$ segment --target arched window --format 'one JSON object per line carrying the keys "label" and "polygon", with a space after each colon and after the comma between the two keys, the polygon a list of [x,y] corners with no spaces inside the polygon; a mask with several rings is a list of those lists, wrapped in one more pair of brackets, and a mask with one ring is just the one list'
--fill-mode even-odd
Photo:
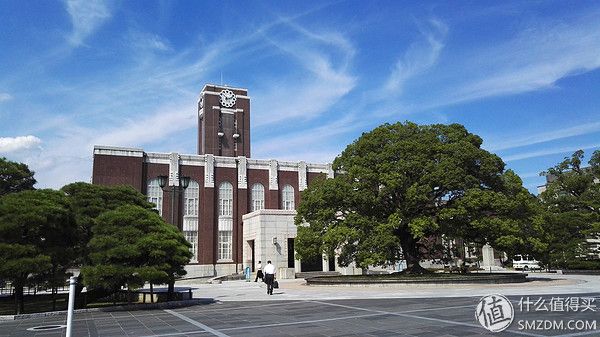
{"label": "arched window", "polygon": [[261,183],[257,183],[252,186],[251,193],[251,212],[262,209],[264,209],[264,202],[265,198],[264,191],[264,187]]}
{"label": "arched window", "polygon": [[228,182],[224,182],[219,185],[218,196],[218,260],[232,260],[232,243],[233,221],[233,186]]}
{"label": "arched window", "polygon": [[148,182],[147,189],[147,200],[155,205],[154,209],[158,210],[159,213],[162,217],[162,209],[163,191],[159,184],[159,178],[154,178],[156,179],[152,179]]}
{"label": "arched window", "polygon": [[192,246],[190,249],[193,254],[191,262],[198,262],[198,223],[199,201],[199,193],[200,191],[198,182],[191,180],[188,187],[185,189],[184,196],[184,206],[183,229],[183,233],[186,239]]}
{"label": "arched window", "polygon": [[282,204],[281,208],[284,210],[293,210],[295,209],[294,200],[294,188],[290,185],[285,185],[282,190]]}

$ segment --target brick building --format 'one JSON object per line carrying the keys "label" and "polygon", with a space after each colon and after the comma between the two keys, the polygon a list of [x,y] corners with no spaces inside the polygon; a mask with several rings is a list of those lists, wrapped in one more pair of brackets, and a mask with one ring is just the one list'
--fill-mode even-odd
{"label": "brick building", "polygon": [[[255,266],[255,241],[245,234],[243,217],[259,223],[270,221],[281,212],[288,224],[300,200],[300,193],[319,175],[333,177],[333,172],[330,164],[317,164],[271,160],[251,159],[250,114],[250,98],[246,89],[214,85],[204,85],[198,101],[198,154],[160,153],[146,152],[141,149],[95,145],[92,182],[96,184],[109,185],[127,184],[146,194],[164,219],[180,228],[193,247],[194,256],[187,268],[189,276],[205,276],[229,274],[241,271],[244,266]],[[288,257],[286,267],[301,269],[288,259],[293,258],[293,237],[283,237],[279,243],[273,235],[274,252],[266,251],[266,242],[256,243],[263,250],[260,256],[270,257],[272,253]],[[269,212],[260,210],[283,210]]]}

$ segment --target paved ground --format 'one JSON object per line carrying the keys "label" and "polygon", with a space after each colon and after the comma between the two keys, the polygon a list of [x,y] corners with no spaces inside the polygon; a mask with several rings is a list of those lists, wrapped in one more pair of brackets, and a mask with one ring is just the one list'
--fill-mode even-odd
{"label": "paved ground", "polygon": [[[492,293],[507,295],[588,293],[600,291],[600,276],[568,275],[563,275],[539,273],[531,273],[530,277],[534,280],[526,283],[508,284],[482,284],[460,285],[455,284],[441,285],[410,285],[404,284],[396,286],[377,287],[371,286],[306,286],[304,280],[278,280],[281,285],[280,294],[272,299],[277,300],[294,300],[349,299],[383,298],[434,297],[457,297],[482,296]],[[265,295],[265,285],[259,282],[230,281],[215,285],[196,283],[192,281],[177,282],[177,286],[188,286],[194,288],[194,298],[201,298],[209,297],[219,301],[253,301],[272,300]]]}
{"label": "paved ground", "polygon": [[[309,287],[298,281],[281,281],[282,287],[272,296],[264,295],[264,286],[259,283],[229,282],[219,285],[196,285],[195,296],[215,298],[215,303],[170,310],[144,310],[129,312],[99,312],[79,314],[75,317],[73,336],[293,336],[477,336],[485,335],[518,336],[600,336],[600,277],[568,277],[556,276],[552,281],[537,281],[524,285],[448,286],[399,288]],[[514,308],[514,320],[508,329],[500,333],[492,333],[484,329],[476,319],[476,307],[482,295],[493,293],[508,294]],[[47,325],[62,325],[66,321],[64,316],[0,322],[0,336],[64,336],[65,328],[43,331],[27,331],[33,327]],[[548,322],[563,322],[564,328],[549,330],[541,326],[522,328],[525,321],[537,324]],[[595,323],[597,330],[567,328],[568,321]],[[571,307],[550,307],[552,299],[560,299],[561,304],[566,305],[566,299],[571,299]],[[578,308],[573,307],[573,299],[578,299]],[[529,310],[524,309],[523,303],[531,303]]]}

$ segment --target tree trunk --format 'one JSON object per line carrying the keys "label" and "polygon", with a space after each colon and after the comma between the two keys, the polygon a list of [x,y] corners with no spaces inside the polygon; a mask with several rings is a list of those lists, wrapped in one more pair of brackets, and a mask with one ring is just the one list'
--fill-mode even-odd
{"label": "tree trunk", "polygon": [[406,274],[418,274],[418,275],[431,273],[427,269],[423,268],[420,264],[420,258],[413,255],[407,254],[405,254],[405,258],[407,262],[407,267],[405,271],[403,272]]}
{"label": "tree trunk", "polygon": [[174,289],[174,285],[175,281],[174,278],[170,278],[168,286],[168,290],[167,299],[169,301],[173,300]]}
{"label": "tree trunk", "polygon": [[19,314],[23,314],[24,312],[24,288],[22,284],[15,284],[14,287],[15,307],[15,311],[17,315]]}
{"label": "tree trunk", "polygon": [[57,288],[53,286],[51,287],[52,301],[52,310],[55,311],[56,311],[56,298]]}
{"label": "tree trunk", "polygon": [[150,289],[151,303],[154,303],[153,296],[154,298],[154,294],[153,285],[154,284],[150,283]]}
{"label": "tree trunk", "polygon": [[401,234],[400,237],[402,252],[407,264],[407,268],[402,273],[411,275],[413,274],[418,275],[432,273],[421,266],[420,265],[420,260],[421,258],[416,240],[413,238],[411,233],[407,232]]}

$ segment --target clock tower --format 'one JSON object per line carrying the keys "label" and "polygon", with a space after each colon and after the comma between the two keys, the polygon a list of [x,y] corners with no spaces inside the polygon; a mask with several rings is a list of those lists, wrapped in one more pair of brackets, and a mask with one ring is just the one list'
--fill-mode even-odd
{"label": "clock tower", "polygon": [[218,156],[236,157],[241,156],[250,157],[250,104],[247,89],[208,84],[202,89],[198,102],[198,155],[211,154]]}

